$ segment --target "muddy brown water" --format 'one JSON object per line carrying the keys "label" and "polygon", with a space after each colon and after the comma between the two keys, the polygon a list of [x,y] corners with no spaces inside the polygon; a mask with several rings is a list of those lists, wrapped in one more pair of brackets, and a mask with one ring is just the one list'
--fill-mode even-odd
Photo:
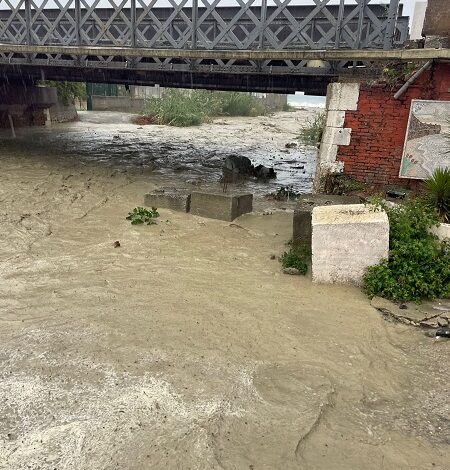
{"label": "muddy brown water", "polygon": [[[185,185],[192,176],[205,179],[201,187],[213,187],[218,183],[201,172],[156,170],[130,162],[116,147],[105,145],[104,160],[91,161],[85,148],[101,150],[100,140],[131,128],[120,115],[88,115],[87,121],[24,134],[14,142],[0,135],[0,468],[9,469],[319,469],[448,469],[449,430],[448,387],[449,343],[426,338],[419,329],[384,321],[357,287],[313,285],[309,278],[281,275],[279,262],[270,258],[281,253],[291,233],[292,212],[273,209],[272,204],[258,196],[256,213],[242,217],[233,224],[162,210],[157,226],[131,226],[125,217],[129,209],[141,203],[143,192],[165,183]],[[225,125],[209,125],[195,130],[158,128],[148,129],[154,146],[175,145],[185,138],[215,146],[226,128],[226,146],[240,147],[251,129],[260,129],[258,136],[264,146],[270,127],[259,120],[229,119]],[[266,121],[284,129],[273,138],[277,147],[299,123],[285,113]],[[136,130],[131,131],[136,147],[144,151]]]}

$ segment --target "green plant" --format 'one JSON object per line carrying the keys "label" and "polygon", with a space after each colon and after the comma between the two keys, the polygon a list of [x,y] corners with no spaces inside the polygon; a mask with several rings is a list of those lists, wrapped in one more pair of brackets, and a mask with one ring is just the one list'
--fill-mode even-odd
{"label": "green plant", "polygon": [[221,104],[221,114],[232,116],[257,116],[265,113],[265,108],[262,102],[258,99],[248,94],[240,92],[218,92],[218,97]]}
{"label": "green plant", "polygon": [[322,112],[315,115],[314,119],[308,119],[304,127],[301,129],[299,138],[304,144],[309,145],[316,145],[320,144],[324,130],[326,122],[326,112]]}
{"label": "green plant", "polygon": [[396,301],[417,301],[450,296],[450,247],[448,243],[440,242],[430,231],[431,227],[438,225],[439,221],[437,214],[424,201],[417,199],[399,205],[391,206],[378,200],[372,201],[374,210],[384,209],[388,216],[390,225],[389,236],[390,249],[388,259],[368,269],[363,279],[364,288],[370,297],[377,295]]}
{"label": "green plant", "polygon": [[431,177],[424,181],[424,187],[426,194],[426,199],[430,206],[436,210],[440,218],[444,222],[450,222],[450,168],[438,168],[433,173]]}
{"label": "green plant", "polygon": [[214,92],[203,90],[168,90],[162,98],[151,98],[146,102],[145,109],[145,115],[151,117],[151,120],[158,124],[162,124],[183,127],[199,125],[204,122],[210,121],[212,117],[221,115],[238,116],[256,116],[264,113],[265,109],[260,100],[246,93],[232,92]]}
{"label": "green plant", "polygon": [[156,207],[152,207],[150,211],[142,207],[138,207],[133,209],[128,215],[126,219],[131,221],[131,224],[136,225],[141,224],[145,224],[149,225],[156,224],[155,218],[160,217]]}
{"label": "green plant", "polygon": [[290,251],[285,251],[282,255],[280,259],[283,268],[294,268],[298,270],[300,274],[304,275],[307,273],[308,267],[307,261],[309,257],[308,251],[303,247],[293,247],[291,243]]}

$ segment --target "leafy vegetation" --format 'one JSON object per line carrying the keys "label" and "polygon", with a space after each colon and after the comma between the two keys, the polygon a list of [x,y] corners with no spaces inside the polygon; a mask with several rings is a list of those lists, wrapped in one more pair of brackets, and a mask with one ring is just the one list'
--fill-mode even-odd
{"label": "leafy vegetation", "polygon": [[63,104],[66,105],[73,103],[75,99],[83,100],[86,99],[86,87],[85,83],[78,82],[60,81],[41,81],[40,85],[48,87],[53,87],[57,89],[58,97]]}
{"label": "leafy vegetation", "polygon": [[156,207],[152,207],[150,211],[146,209],[141,207],[133,208],[133,211],[129,212],[128,216],[125,219],[130,220],[132,225],[136,225],[143,224],[149,225],[156,224],[155,218],[160,217]]}
{"label": "leafy vegetation", "polygon": [[151,98],[146,102],[145,111],[145,115],[149,117],[156,123],[182,127],[200,125],[201,123],[210,121],[212,117],[224,115],[233,116],[257,116],[265,113],[265,108],[260,100],[246,93],[232,92],[212,92],[204,90],[194,90],[190,91],[173,89],[168,91],[163,98]]}
{"label": "leafy vegetation", "polygon": [[389,241],[390,245],[389,258],[368,269],[363,280],[364,287],[370,298],[376,295],[396,301],[417,301],[450,296],[450,245],[446,242],[440,242],[430,231],[431,227],[438,225],[439,221],[437,213],[424,201],[417,199],[401,205],[390,206],[380,201],[373,201],[375,210],[384,209],[388,215],[390,226]]}
{"label": "leafy vegetation", "polygon": [[300,274],[304,275],[307,273],[308,267],[307,260],[308,262],[309,255],[308,251],[303,247],[295,247],[291,245],[289,251],[285,251],[282,255],[280,259],[283,268],[294,268],[298,270]]}
{"label": "leafy vegetation", "polygon": [[317,146],[316,145],[320,144],[324,130],[326,122],[326,112],[322,112],[315,115],[314,119],[308,119],[305,125],[301,130],[299,138],[304,144]]}
{"label": "leafy vegetation", "polygon": [[431,177],[424,182],[424,187],[426,194],[426,199],[430,206],[436,210],[442,222],[450,223],[450,168],[439,168],[434,171]]}

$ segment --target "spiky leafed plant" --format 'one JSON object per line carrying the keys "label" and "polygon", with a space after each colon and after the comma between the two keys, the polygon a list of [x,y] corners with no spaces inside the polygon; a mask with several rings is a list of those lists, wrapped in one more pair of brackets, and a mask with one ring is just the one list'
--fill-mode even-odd
{"label": "spiky leafed plant", "polygon": [[450,222],[450,168],[438,168],[433,173],[431,177],[423,182],[429,203],[437,210],[442,221],[448,223]]}

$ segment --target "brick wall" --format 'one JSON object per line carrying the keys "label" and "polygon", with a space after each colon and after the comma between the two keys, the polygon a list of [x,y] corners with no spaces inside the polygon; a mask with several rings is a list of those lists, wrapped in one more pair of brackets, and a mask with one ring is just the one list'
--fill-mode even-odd
{"label": "brick wall", "polygon": [[393,98],[394,93],[398,90],[398,86],[393,89],[389,86],[361,84],[357,111],[346,111],[344,128],[352,128],[350,146],[338,146],[337,160],[344,163],[344,172],[360,181],[379,184],[407,184],[409,180],[398,178],[411,101],[413,99],[450,100],[450,64],[440,63],[435,65],[429,70],[424,72],[414,84],[409,87],[399,100]]}

